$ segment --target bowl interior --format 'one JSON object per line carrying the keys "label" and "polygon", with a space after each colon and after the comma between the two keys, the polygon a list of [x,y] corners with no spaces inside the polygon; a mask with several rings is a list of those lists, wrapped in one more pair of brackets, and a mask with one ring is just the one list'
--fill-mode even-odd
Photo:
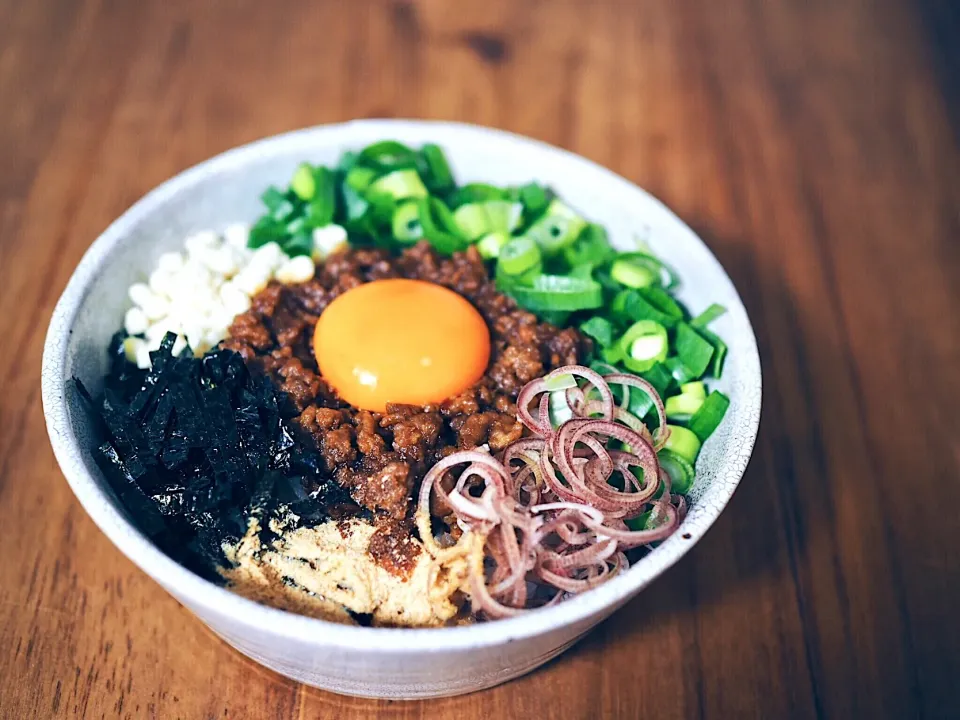
{"label": "bowl interior", "polygon": [[521,634],[586,615],[605,605],[612,606],[640,588],[682,556],[705,531],[727,503],[746,466],[756,434],[760,409],[760,366],[754,337],[747,315],[731,281],[705,245],[661,203],[622,178],[582,158],[538,142],[494,130],[456,124],[410,121],[360,121],[300,131],[244,146],[192,168],[151,192],[116,221],[88,251],[65,291],[51,321],[44,354],[43,399],[51,439],[61,467],[87,511],[126,555],[183,599],[183,594],[199,603],[235,603],[247,613],[270,613],[302,628],[324,627],[334,642],[340,631],[380,636],[429,632],[434,638],[477,633],[472,627],[428,631],[345,628],[332,631],[329,624],[258,606],[206,582],[165,558],[132,526],[89,453],[96,440],[79,397],[65,386],[68,379],[77,376],[94,393],[107,369],[106,347],[128,307],[127,287],[145,278],[161,253],[181,247],[184,236],[199,229],[221,229],[235,221],[252,221],[260,212],[259,196],[268,184],[285,185],[299,161],[334,164],[343,152],[388,137],[415,145],[433,141],[445,148],[458,182],[481,181],[513,185],[535,180],[548,184],[585,216],[606,226],[615,245],[631,249],[637,237],[646,241],[657,255],[676,269],[683,283],[679,295],[694,315],[715,301],[729,309],[712,327],[730,346],[723,378],[714,385],[728,394],[732,402],[726,418],[700,452],[690,511],[680,531],[614,581],[551,609],[532,614],[544,619],[496,622]]}

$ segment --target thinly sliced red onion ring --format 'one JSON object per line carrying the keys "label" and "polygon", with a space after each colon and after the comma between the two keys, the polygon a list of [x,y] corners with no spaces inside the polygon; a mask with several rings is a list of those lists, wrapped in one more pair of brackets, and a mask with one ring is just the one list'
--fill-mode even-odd
{"label": "thinly sliced red onion ring", "polygon": [[[583,366],[566,366],[526,385],[517,398],[517,417],[532,435],[512,443],[496,458],[482,451],[465,451],[452,454],[431,468],[420,487],[416,520],[425,546],[432,553],[469,554],[469,588],[475,609],[491,618],[514,615],[530,604],[553,604],[569,594],[592,588],[628,567],[624,550],[657,542],[673,534],[686,513],[686,499],[670,493],[670,479],[658,462],[657,452],[668,436],[663,403],[651,385],[641,378],[617,372],[605,377]],[[431,493],[452,510],[465,533],[454,547],[440,548],[431,532],[429,512]],[[649,393],[657,410],[660,426],[654,435],[627,409],[630,387]],[[551,387],[565,389],[565,398],[574,416],[554,429],[549,418]],[[652,528],[640,531],[630,530],[623,521],[652,506]],[[464,465],[450,494],[444,491],[440,481],[458,465]],[[623,386],[624,404],[617,406],[609,383]],[[622,489],[609,481],[615,472],[623,477]],[[567,374],[587,381],[572,388]],[[653,500],[662,483],[662,496]]]}
{"label": "thinly sliced red onion ring", "polygon": [[620,385],[626,387],[636,387],[647,393],[653,402],[657,412],[659,426],[655,437],[657,441],[654,445],[655,449],[659,450],[669,434],[663,401],[652,384],[640,377],[624,373],[614,373],[604,377],[607,383]]}
{"label": "thinly sliced red onion ring", "polygon": [[679,525],[679,520],[676,508],[668,504],[663,508],[668,520],[654,529],[637,531],[626,529],[618,529],[606,525],[594,523],[589,519],[585,519],[585,524],[596,532],[599,538],[614,538],[621,549],[629,549],[661,540],[673,534]]}

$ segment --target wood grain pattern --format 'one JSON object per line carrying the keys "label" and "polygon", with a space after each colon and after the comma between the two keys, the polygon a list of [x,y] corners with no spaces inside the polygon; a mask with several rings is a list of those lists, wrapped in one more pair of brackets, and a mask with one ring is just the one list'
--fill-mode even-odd
{"label": "wood grain pattern", "polygon": [[[0,548],[0,717],[255,718],[378,717],[960,718],[960,440],[960,155],[958,149],[955,12],[949,2],[892,0],[731,0],[716,2],[365,0],[192,2],[188,0],[0,0],[0,337]],[[39,399],[39,365],[45,327],[56,298],[86,247],[111,220],[160,180],[231,146],[288,129],[367,116],[420,116],[488,124],[556,143],[609,166],[657,195],[700,232],[731,274],[752,314],[764,364],[766,398],[757,451],[739,492],[707,538],[680,564],[570,652],[531,676],[474,696],[421,703],[385,703],[338,697],[295,685],[235,654],[117,552],[86,517],[62,479],[47,442]]]}

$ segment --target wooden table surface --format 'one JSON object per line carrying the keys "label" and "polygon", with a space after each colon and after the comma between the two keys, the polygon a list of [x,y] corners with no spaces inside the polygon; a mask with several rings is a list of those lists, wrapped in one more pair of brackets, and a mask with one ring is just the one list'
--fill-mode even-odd
{"label": "wooden table surface", "polygon": [[[364,1],[0,0],[0,370],[0,718],[94,717],[167,718],[461,717],[854,718],[960,717],[960,247],[956,5],[882,0],[521,1],[377,0]],[[733,501],[703,542],[672,570],[570,652],[523,679],[472,696],[411,704],[349,699],[306,688],[260,668],[230,649],[113,548],[76,503],[52,456],[42,419],[38,375],[45,328],[56,299],[83,252],[107,224],[150,188],[185,168],[234,145],[302,126],[373,116],[457,119],[504,128],[565,147],[606,165],[653,192],[698,231],[730,272],[752,316],[764,365],[764,417],[752,462]]]}

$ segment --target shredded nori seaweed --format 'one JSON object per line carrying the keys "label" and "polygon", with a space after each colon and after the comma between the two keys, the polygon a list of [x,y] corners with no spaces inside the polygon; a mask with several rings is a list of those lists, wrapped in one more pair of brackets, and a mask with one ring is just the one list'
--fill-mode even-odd
{"label": "shredded nori seaweed", "polygon": [[170,556],[206,577],[217,578],[215,568],[224,564],[222,545],[244,536],[249,516],[264,518],[282,505],[308,523],[328,518],[328,507],[351,502],[349,495],[321,471],[323,465],[315,449],[296,442],[280,413],[277,394],[268,378],[251,376],[239,354],[221,348],[197,359],[188,350],[173,356],[174,334],[168,333],[157,351],[151,353],[152,369],[142,371],[123,357],[123,332],[114,336],[109,348],[111,367],[101,395],[93,401],[78,379],[75,386],[101,419],[106,440],[94,454],[116,494],[137,525]]}

